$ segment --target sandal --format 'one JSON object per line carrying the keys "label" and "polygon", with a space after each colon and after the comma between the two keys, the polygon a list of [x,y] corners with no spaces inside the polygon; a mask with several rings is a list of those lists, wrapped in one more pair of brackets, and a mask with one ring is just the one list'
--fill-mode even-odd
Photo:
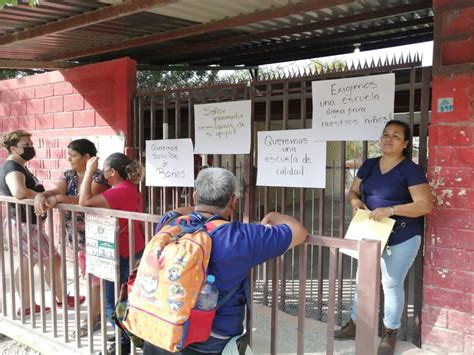
{"label": "sandal", "polygon": [[[79,337],[86,337],[88,334],[88,325],[87,321],[83,321],[80,325],[79,330]],[[100,319],[96,321],[93,326],[92,329],[93,332],[97,331],[101,329],[101,324]],[[69,337],[72,339],[76,339],[76,331],[72,331],[69,333]]]}

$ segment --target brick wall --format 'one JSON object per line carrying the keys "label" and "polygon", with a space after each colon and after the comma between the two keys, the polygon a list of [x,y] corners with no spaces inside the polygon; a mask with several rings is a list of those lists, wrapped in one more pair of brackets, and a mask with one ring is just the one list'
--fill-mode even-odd
{"label": "brick wall", "polygon": [[[422,347],[441,353],[473,354],[474,328],[474,140],[474,74],[472,70],[461,73],[445,75],[434,75],[433,82],[432,119],[429,132],[429,178],[435,195],[435,209],[427,220],[424,275],[424,300],[422,324]],[[473,24],[474,7],[448,13],[442,21],[442,36],[470,32],[470,38],[466,41],[457,42],[444,46],[441,60],[443,64],[460,64],[474,61],[474,47]],[[438,112],[438,99],[453,97],[454,112]],[[452,2],[448,1],[435,1],[435,10]]]}
{"label": "brick wall", "polygon": [[[130,142],[131,114],[131,99],[136,87],[136,63],[127,57],[117,60],[82,66],[67,70],[57,71],[16,79],[0,81],[0,132],[6,132],[18,129],[24,129],[31,132],[37,153],[36,158],[29,163],[29,168],[47,187],[51,186],[64,170],[70,168],[67,158],[67,145],[73,137],[85,137],[124,134],[126,142]],[[0,149],[0,164],[7,158],[6,149]]]}

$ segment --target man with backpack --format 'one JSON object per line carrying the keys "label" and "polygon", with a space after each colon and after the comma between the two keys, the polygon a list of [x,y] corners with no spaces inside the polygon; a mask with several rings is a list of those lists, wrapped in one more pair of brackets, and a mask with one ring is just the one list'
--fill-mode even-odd
{"label": "man with backpack", "polygon": [[220,168],[206,168],[199,173],[195,182],[194,201],[196,207],[182,207],[168,213],[162,218],[155,231],[168,234],[167,229],[174,225],[205,225],[210,221],[223,220],[209,234],[212,240],[212,247],[206,275],[215,275],[215,285],[219,291],[219,302],[208,341],[185,344],[180,352],[170,352],[145,341],[144,355],[180,354],[185,355],[220,354],[231,338],[242,334],[248,288],[248,274],[253,267],[283,254],[289,249],[304,242],[308,233],[304,226],[292,217],[275,212],[271,212],[262,219],[261,224],[247,224],[236,221],[228,222],[236,207],[237,198],[235,194],[236,186],[236,178],[230,171]]}

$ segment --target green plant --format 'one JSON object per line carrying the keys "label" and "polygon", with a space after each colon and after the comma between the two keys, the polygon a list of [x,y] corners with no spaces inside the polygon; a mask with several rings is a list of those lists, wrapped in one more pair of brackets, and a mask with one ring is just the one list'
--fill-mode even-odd
{"label": "green plant", "polygon": [[[6,6],[14,6],[18,5],[19,0],[0,0],[0,10],[1,10]],[[34,7],[39,5],[39,0],[20,0],[20,3],[28,3],[29,6]]]}

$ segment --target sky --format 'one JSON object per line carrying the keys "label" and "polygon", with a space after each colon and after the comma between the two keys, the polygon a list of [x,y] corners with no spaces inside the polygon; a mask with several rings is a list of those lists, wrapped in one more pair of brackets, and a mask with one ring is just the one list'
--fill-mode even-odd
{"label": "sky", "polygon": [[[317,58],[312,59],[322,63],[330,63],[336,61],[347,61],[349,65],[353,61],[363,60],[361,62],[372,61],[373,57],[375,62],[381,57],[383,61],[388,56],[390,60],[395,54],[398,58],[401,54],[405,57],[409,54],[415,55],[414,54],[419,53],[422,57],[422,66],[431,66],[433,57],[433,41],[425,42],[408,45],[400,46],[368,51],[361,51],[357,53]],[[260,66],[263,68],[267,68],[283,70],[289,70],[298,67],[304,68],[311,64],[312,60],[305,59],[307,60],[300,60],[266,65]]]}

